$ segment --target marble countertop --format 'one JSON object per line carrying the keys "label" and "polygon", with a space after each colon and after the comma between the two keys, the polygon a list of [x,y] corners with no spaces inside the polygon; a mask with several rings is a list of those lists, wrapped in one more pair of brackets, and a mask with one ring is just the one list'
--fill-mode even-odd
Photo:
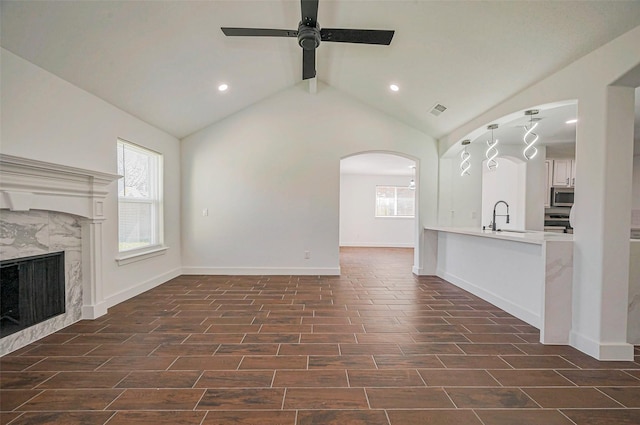
{"label": "marble countertop", "polygon": [[439,226],[426,226],[425,229],[430,230],[474,236],[533,244],[541,245],[546,242],[551,241],[573,242],[573,235],[562,233],[524,230],[504,230],[500,231],[484,230],[477,228],[451,227]]}

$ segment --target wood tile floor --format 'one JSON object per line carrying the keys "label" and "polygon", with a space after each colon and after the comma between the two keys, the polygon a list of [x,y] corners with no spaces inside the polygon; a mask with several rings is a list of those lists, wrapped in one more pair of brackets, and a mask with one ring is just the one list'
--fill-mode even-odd
{"label": "wood tile floor", "polygon": [[401,249],[346,248],[341,250],[342,277],[264,276],[182,276],[109,310],[109,314],[94,321],[82,321],[0,359],[0,424],[109,424],[294,425],[323,424],[410,425],[414,424],[517,425],[603,425],[640,424],[640,350],[636,347],[636,362],[599,362],[567,346],[541,346],[537,330],[491,305],[436,277],[414,277],[411,272],[413,250]]}

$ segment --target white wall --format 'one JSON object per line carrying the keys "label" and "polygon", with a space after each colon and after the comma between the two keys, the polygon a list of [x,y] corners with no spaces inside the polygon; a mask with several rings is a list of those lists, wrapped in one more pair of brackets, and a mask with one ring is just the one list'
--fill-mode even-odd
{"label": "white wall", "polygon": [[94,96],[62,80],[54,75],[3,49],[1,53],[1,106],[2,110],[1,125],[2,153],[70,166],[112,173],[117,173],[116,154],[116,138],[122,138],[164,154],[164,190],[165,243],[170,249],[162,256],[118,267],[114,259],[118,255],[117,203],[116,183],[112,184],[105,205],[106,220],[103,226],[102,268],[105,285],[103,292],[106,303],[112,305],[177,275],[180,271],[180,237],[179,233],[180,211],[180,181],[179,140],[151,126]]}
{"label": "white wall", "polygon": [[494,204],[503,199],[509,206],[509,223],[506,223],[506,215],[507,207],[503,204],[498,205],[496,209],[496,229],[514,229],[525,230],[525,222],[526,172],[527,163],[503,157],[495,158],[499,166],[493,170],[488,170],[485,163],[482,173],[482,224],[488,227],[493,219]]}
{"label": "white wall", "polygon": [[481,143],[474,143],[467,146],[470,157],[470,164],[469,175],[461,175],[459,155],[462,151],[462,147],[453,158],[440,158],[439,182],[440,188],[438,221],[439,225],[458,227],[473,227],[480,228],[482,224],[482,171],[485,148]]}
{"label": "white wall", "polygon": [[640,240],[630,240],[630,262],[629,267],[630,271],[629,278],[629,293],[628,297],[629,309],[628,307],[629,321],[628,334],[629,342],[633,344],[640,345]]}
{"label": "white wall", "polygon": [[640,153],[635,153],[633,160],[633,171],[632,194],[632,227],[640,228]]}
{"label": "white wall", "polygon": [[340,246],[395,247],[414,247],[416,237],[415,232],[415,219],[403,217],[375,217],[375,200],[376,186],[408,186],[411,176],[358,175],[350,174],[340,174],[340,219],[339,240]]}
{"label": "white wall", "polygon": [[[434,139],[323,84],[318,84],[318,94],[309,94],[304,82],[260,102],[226,119],[184,139],[182,143],[183,195],[183,266],[186,273],[271,273],[334,274],[339,271],[339,221],[340,159],[353,154],[370,151],[397,152],[416,159],[420,214],[415,226],[420,227],[436,221],[438,155]],[[202,217],[203,208],[209,208],[209,217]],[[309,251],[312,258],[304,259],[304,251]],[[421,262],[416,253],[416,267]]]}
{"label": "white wall", "polygon": [[[476,142],[468,146],[468,151],[471,155],[471,167],[469,171],[470,175],[461,176],[459,152],[463,150],[459,146],[456,154],[449,157],[441,157],[440,162],[440,171],[439,224],[444,226],[465,227],[474,227],[479,228],[483,225],[487,226],[490,221],[483,217],[483,175],[486,145]],[[525,204],[517,208],[523,220],[516,227],[511,224],[510,228],[516,228],[531,230],[543,230],[544,224],[545,174],[545,146],[539,146],[537,156],[524,164],[524,171],[525,175],[518,184],[524,191],[524,196],[518,199]],[[521,154],[521,145],[500,145],[500,158],[505,157],[518,158]],[[514,182],[510,179],[500,178],[500,184],[515,190]],[[498,199],[503,199],[498,197],[491,203],[489,211],[492,211],[493,205]]]}

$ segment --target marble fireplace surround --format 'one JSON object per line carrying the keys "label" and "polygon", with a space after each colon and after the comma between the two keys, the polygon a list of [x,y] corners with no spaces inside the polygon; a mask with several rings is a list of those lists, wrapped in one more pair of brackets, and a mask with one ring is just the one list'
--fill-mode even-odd
{"label": "marble fireplace surround", "polygon": [[[50,223],[63,221],[68,229],[79,226],[78,235],[81,242],[81,318],[86,319],[94,319],[107,313],[107,305],[102,294],[103,282],[101,265],[104,213],[104,201],[109,192],[108,185],[120,177],[116,174],[105,173],[8,155],[0,154],[0,209],[5,211],[5,217],[16,217],[16,212],[30,212],[24,216],[32,221],[34,215],[47,216]],[[48,329],[47,334],[58,329]],[[5,340],[11,336],[3,339],[3,346],[7,345]]]}

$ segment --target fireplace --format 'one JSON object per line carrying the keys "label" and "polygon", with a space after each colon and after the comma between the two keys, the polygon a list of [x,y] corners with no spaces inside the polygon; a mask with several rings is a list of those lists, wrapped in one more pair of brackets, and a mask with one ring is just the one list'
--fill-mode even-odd
{"label": "fireplace", "polygon": [[59,315],[65,313],[65,271],[64,252],[55,253],[0,261],[0,291],[2,295],[0,302],[0,339]]}
{"label": "fireplace", "polygon": [[[44,280],[50,280],[50,275],[61,275],[58,286],[64,296],[60,302],[59,294],[55,294],[56,301],[50,300],[54,296],[50,291],[45,294],[46,304],[39,300],[41,312],[36,313],[31,305],[24,307],[21,303],[21,292],[35,290],[35,286],[30,283],[23,287],[22,281],[9,285],[7,291],[13,291],[13,295],[6,297],[4,286],[2,290],[2,315],[7,317],[2,321],[2,339],[0,345],[0,357],[59,330],[81,319],[94,319],[106,313],[107,305],[103,297],[102,261],[102,224],[105,219],[104,204],[109,191],[109,185],[119,177],[118,175],[73,167],[0,153],[0,259],[3,265],[2,280],[20,278],[21,269],[9,265],[27,257],[64,253],[57,266],[47,266]],[[43,318],[42,314],[52,317],[18,331],[14,330],[15,321],[22,325],[27,317],[29,322]]]}

